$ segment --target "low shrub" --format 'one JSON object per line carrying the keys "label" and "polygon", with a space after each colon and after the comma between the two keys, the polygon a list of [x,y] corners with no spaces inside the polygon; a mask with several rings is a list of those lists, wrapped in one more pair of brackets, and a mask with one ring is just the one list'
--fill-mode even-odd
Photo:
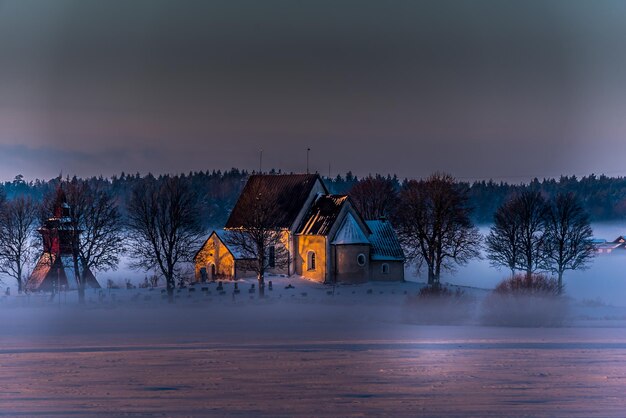
{"label": "low shrub", "polygon": [[551,295],[558,295],[559,291],[557,280],[541,274],[533,274],[529,275],[525,274],[517,274],[500,282],[495,289],[495,293],[503,295],[506,294],[540,295],[544,296]]}
{"label": "low shrub", "polygon": [[557,280],[538,274],[528,276],[524,274],[518,274],[499,283],[491,294],[486,297],[482,305],[481,322],[486,325],[526,327],[556,327],[561,326],[565,323],[568,307],[568,301],[559,295]]}

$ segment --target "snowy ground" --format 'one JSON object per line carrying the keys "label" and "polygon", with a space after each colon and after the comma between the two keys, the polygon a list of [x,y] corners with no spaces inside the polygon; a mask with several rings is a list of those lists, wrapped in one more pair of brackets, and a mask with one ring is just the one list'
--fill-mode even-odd
{"label": "snowy ground", "polygon": [[[574,299],[603,303],[621,306],[626,306],[626,250],[623,254],[600,255],[593,260],[588,270],[572,271],[566,272],[564,280],[567,294]],[[510,274],[507,270],[499,270],[489,265],[488,260],[472,260],[467,266],[460,267],[456,272],[443,274],[442,282],[465,286],[493,289],[501,280]],[[621,235],[626,235],[626,224],[620,223],[597,223],[592,225],[595,237],[611,241]],[[411,280],[423,281],[425,279],[416,276],[412,268],[407,268],[407,277]],[[485,235],[489,233],[489,226],[484,226],[480,228],[481,234]]]}
{"label": "snowy ground", "polygon": [[624,416],[626,405],[626,308],[588,301],[569,300],[566,321],[559,328],[492,327],[481,325],[480,310],[487,291],[465,287],[466,301],[442,310],[423,306],[412,299],[422,285],[415,283],[383,283],[330,287],[295,278],[272,278],[274,288],[262,299],[248,291],[254,281],[239,282],[240,293],[233,295],[234,284],[225,282],[223,294],[212,284],[179,291],[173,305],[164,300],[160,289],[146,289],[89,291],[87,307],[77,308],[74,292],[51,299],[49,295],[12,296],[0,298],[1,332],[0,357],[0,416],[255,416],[351,416],[374,415],[397,416]]}
{"label": "snowy ground", "polygon": [[[169,303],[162,289],[125,289],[88,291],[86,307],[78,307],[75,291],[53,296],[40,294],[0,296],[0,416],[381,416],[405,416],[624,417],[626,404],[626,256],[598,256],[589,270],[566,274],[567,299],[559,305],[543,301],[506,301],[499,305],[487,304],[489,292],[507,273],[489,267],[486,261],[475,261],[442,279],[465,296],[446,303],[428,304],[414,297],[423,285],[407,268],[407,282],[327,286],[296,278],[270,277],[274,285],[261,300],[257,292],[248,293],[255,279],[238,282],[240,293],[234,293],[234,283],[225,283],[221,292],[214,283],[176,291],[174,303]],[[129,270],[124,263],[119,271],[98,274],[103,286],[109,278],[123,287],[127,279],[139,285],[147,274]],[[610,240],[626,231],[619,224],[596,227],[596,235]],[[558,317],[557,327],[536,327],[527,317],[541,318]],[[486,311],[505,325],[488,326]],[[521,317],[515,315],[516,306],[527,310]]]}

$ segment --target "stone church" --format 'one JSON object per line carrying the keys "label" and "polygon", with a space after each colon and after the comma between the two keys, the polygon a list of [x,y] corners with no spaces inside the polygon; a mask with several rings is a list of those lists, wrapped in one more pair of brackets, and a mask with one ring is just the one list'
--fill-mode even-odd
{"label": "stone church", "polygon": [[[331,195],[318,174],[267,175],[263,174],[250,177],[224,228],[212,232],[194,257],[196,281],[236,279],[246,277],[254,277],[254,273],[246,270],[246,260],[238,249],[233,247],[228,238],[232,231],[244,225],[246,217],[250,212],[245,203],[250,201],[245,194],[253,193],[261,187],[268,192],[263,193],[263,199],[268,199],[272,206],[278,209],[274,227],[284,233],[283,244],[288,255],[286,266],[268,270],[271,274],[297,275],[323,283],[359,283],[372,280],[385,281],[402,281],[404,277],[404,254],[390,222],[386,219],[364,220],[346,195]],[[276,249],[269,247],[270,266]]]}

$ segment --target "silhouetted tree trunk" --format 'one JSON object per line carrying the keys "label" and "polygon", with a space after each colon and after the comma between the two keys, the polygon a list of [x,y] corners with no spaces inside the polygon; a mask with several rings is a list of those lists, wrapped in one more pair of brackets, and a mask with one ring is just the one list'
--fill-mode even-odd
{"label": "silhouetted tree trunk", "polygon": [[62,215],[63,220],[62,224],[64,233],[66,233],[69,240],[69,245],[71,249],[72,263],[72,267],[77,285],[79,304],[85,304],[85,282],[80,272],[80,240],[84,215],[87,205],[87,188],[85,182],[74,177],[65,181],[61,181],[59,185],[60,189],[53,194],[49,195],[44,204],[44,216],[49,216],[54,213],[57,205],[67,204],[68,212]]}
{"label": "silhouetted tree trunk", "polygon": [[545,256],[545,231],[547,218],[548,208],[544,198],[538,191],[525,191],[513,199],[512,204],[519,221],[519,237],[518,241],[519,247],[517,261],[517,268],[525,272],[528,277],[541,268],[543,264]]}
{"label": "silhouetted tree trunk", "polygon": [[[280,215],[275,203],[264,197],[270,193],[263,184],[254,185],[250,192],[246,191],[240,198],[239,204],[247,210],[245,222],[241,227],[228,230],[227,245],[237,249],[243,258],[250,261],[244,262],[246,269],[255,272],[258,280],[259,294],[263,297],[265,282],[265,274],[269,268],[285,268],[288,264],[289,253],[286,246],[288,234],[287,230],[275,228],[275,221]],[[273,257],[270,257],[270,248],[273,248]]]}
{"label": "silhouetted tree trunk", "polygon": [[98,180],[87,181],[74,178],[61,184],[69,209],[69,223],[71,242],[73,267],[78,285],[79,302],[84,303],[88,270],[101,270],[116,269],[119,262],[119,256],[123,252],[122,225],[121,218],[115,199],[111,193],[104,190]]}
{"label": "silhouetted tree trunk", "polygon": [[195,252],[199,247],[205,231],[201,219],[197,195],[181,177],[169,177],[159,181],[153,178],[145,178],[133,191],[128,206],[128,222],[131,243],[129,251],[134,261],[132,266],[148,269],[157,268],[165,278],[170,301],[173,301],[173,293],[181,262],[191,261]]}
{"label": "silhouetted tree trunk", "polygon": [[116,198],[98,182],[88,183],[84,190],[86,194],[84,200],[85,206],[80,226],[81,234],[78,250],[83,273],[83,283],[86,275],[88,270],[106,271],[110,269],[117,269],[119,258],[125,249],[123,239],[123,225]]}
{"label": "silhouetted tree trunk", "polygon": [[399,194],[399,202],[394,217],[398,236],[405,249],[408,260],[415,262],[419,270],[425,263],[428,273],[428,284],[438,288],[442,270],[454,270],[455,266],[465,264],[471,259],[480,256],[481,237],[477,229],[470,220],[470,209],[467,205],[467,193],[454,180],[451,176],[444,174],[434,174],[427,179],[419,181],[411,180],[404,185]]}
{"label": "silhouetted tree trunk", "polygon": [[588,215],[572,192],[567,194],[559,194],[555,199],[551,201],[547,217],[545,242],[546,254],[544,267],[557,275],[559,293],[563,292],[563,275],[566,270],[584,269],[593,258],[595,250],[592,240],[593,234]]}
{"label": "silhouetted tree trunk", "polygon": [[8,275],[16,280],[18,287],[18,293],[22,293],[24,289],[24,280],[23,276],[25,268],[32,259],[32,252],[34,236],[36,229],[39,210],[38,205],[29,197],[19,196],[7,202],[4,201],[4,196],[2,196],[0,204],[0,272]]}
{"label": "silhouetted tree trunk", "polygon": [[503,266],[507,268],[511,271],[511,277],[514,277],[518,263],[520,244],[519,245],[520,238],[521,222],[517,205],[514,198],[501,205],[496,211],[494,215],[494,223],[486,239],[486,247],[487,257],[493,266],[498,267]]}

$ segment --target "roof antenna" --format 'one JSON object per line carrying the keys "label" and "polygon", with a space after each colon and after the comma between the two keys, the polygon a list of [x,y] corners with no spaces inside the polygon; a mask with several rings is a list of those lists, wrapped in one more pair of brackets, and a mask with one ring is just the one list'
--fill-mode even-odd
{"label": "roof antenna", "polygon": [[309,153],[311,150],[311,148],[307,148],[307,154],[306,169],[306,173],[309,174]]}

